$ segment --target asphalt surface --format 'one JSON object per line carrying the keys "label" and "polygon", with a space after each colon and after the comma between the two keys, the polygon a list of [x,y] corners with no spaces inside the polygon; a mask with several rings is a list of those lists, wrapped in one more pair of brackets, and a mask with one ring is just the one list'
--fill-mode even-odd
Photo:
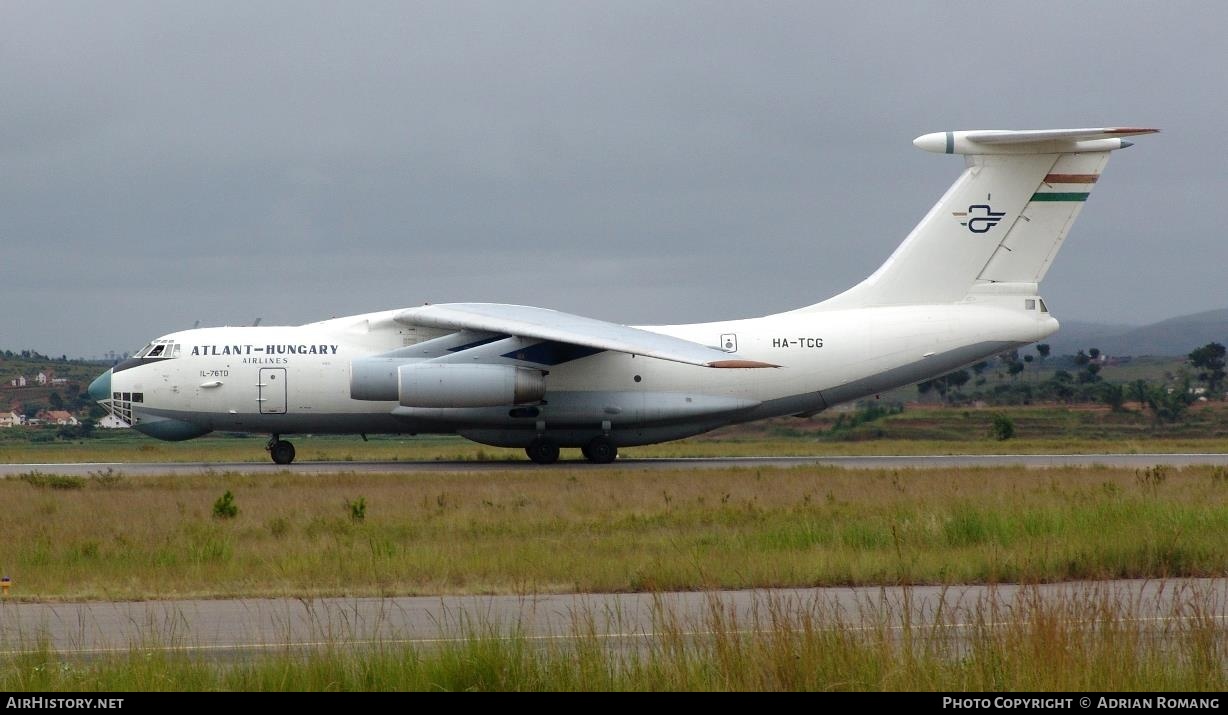
{"label": "asphalt surface", "polygon": [[648,470],[777,467],[797,467],[819,465],[856,469],[926,469],[935,468],[1020,466],[1032,468],[1076,466],[1081,467],[1099,466],[1137,468],[1164,465],[1179,467],[1198,465],[1228,465],[1228,454],[1178,454],[1144,453],[1140,454],[1028,455],[839,456],[807,457],[767,457],[620,459],[609,465],[590,464],[582,460],[563,461],[549,467],[539,467],[527,461],[321,462],[299,462],[286,466],[265,462],[193,463],[143,463],[129,462],[0,464],[0,476],[15,476],[33,471],[74,476],[88,476],[110,469],[128,476],[186,475],[233,472],[252,474],[288,472],[308,474],[345,472],[352,473],[479,472],[541,468],[630,469]]}
{"label": "asphalt surface", "polygon": [[1157,629],[1194,611],[1190,603],[1216,604],[1207,616],[1223,628],[1228,621],[1228,578],[1079,582],[1027,587],[1013,585],[834,588],[634,594],[364,598],[322,598],[60,603],[0,602],[0,655],[39,649],[44,644],[63,654],[94,655],[140,651],[181,651],[208,657],[232,658],[268,650],[383,644],[411,644],[426,647],[476,634],[501,637],[513,632],[533,642],[574,639],[576,633],[588,633],[617,647],[642,643],[664,631],[698,637],[708,631],[713,604],[719,604],[723,613],[736,615],[733,628],[742,631],[772,628],[772,614],[811,615],[819,623],[841,622],[849,627],[900,629],[906,613],[914,627],[929,627],[938,619],[942,633],[958,635],[980,622],[991,627],[1024,601],[1079,598],[1125,604],[1128,615]]}

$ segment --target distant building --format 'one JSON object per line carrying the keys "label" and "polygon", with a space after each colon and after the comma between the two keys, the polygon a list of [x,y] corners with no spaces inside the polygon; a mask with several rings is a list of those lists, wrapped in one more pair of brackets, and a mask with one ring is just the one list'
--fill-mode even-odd
{"label": "distant building", "polygon": [[25,425],[25,416],[15,411],[9,411],[7,412],[0,412],[0,428],[7,428]]}
{"label": "distant building", "polygon": [[108,414],[97,421],[97,427],[105,429],[119,429],[128,428],[131,426],[121,419],[112,414]]}
{"label": "distant building", "polygon": [[47,373],[40,371],[35,378],[36,382],[40,385],[45,385],[49,382],[49,377]]}
{"label": "distant building", "polygon": [[38,417],[43,423],[48,424],[77,426],[79,422],[71,413],[61,410],[47,410],[39,413]]}
{"label": "distant building", "polygon": [[27,379],[23,376],[19,376],[11,380],[11,387],[27,387]]}

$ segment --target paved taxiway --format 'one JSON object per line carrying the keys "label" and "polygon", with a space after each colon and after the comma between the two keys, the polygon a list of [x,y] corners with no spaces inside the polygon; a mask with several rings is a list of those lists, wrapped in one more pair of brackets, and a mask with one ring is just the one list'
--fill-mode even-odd
{"label": "paved taxiway", "polygon": [[[1175,454],[1145,453],[1066,455],[1057,454],[1013,455],[854,456],[690,458],[664,459],[641,458],[620,459],[610,465],[593,465],[581,460],[563,461],[546,468],[625,469],[643,470],[713,468],[794,467],[819,465],[858,469],[909,469],[1020,466],[1035,468],[1073,466],[1080,467],[1103,466],[1129,468],[1142,468],[1161,464],[1176,467],[1199,465],[1228,466],[1228,454]],[[87,476],[110,469],[128,476],[140,476],[239,472],[257,474],[287,471],[304,474],[346,472],[370,473],[456,472],[520,470],[537,466],[523,460],[503,461],[337,462],[300,462],[287,466],[263,462],[202,463],[50,463],[0,464],[0,476],[12,476],[35,471],[66,475]]]}
{"label": "paved taxiway", "polygon": [[566,640],[577,632],[590,632],[616,646],[641,642],[662,631],[661,613],[670,613],[676,633],[704,634],[714,601],[720,603],[725,614],[737,613],[736,629],[772,628],[770,613],[813,614],[820,623],[833,623],[833,613],[851,627],[882,625],[897,629],[907,611],[914,626],[929,625],[939,613],[944,632],[965,630],[980,619],[996,622],[1023,599],[1104,599],[1125,605],[1128,613],[1155,628],[1174,620],[1193,603],[1214,604],[1213,613],[1201,612],[1223,627],[1228,623],[1228,578],[1211,579],[1135,580],[1055,584],[1040,586],[914,586],[906,592],[898,587],[832,588],[639,594],[208,600],[128,602],[42,603],[0,602],[0,654],[36,649],[45,644],[60,652],[86,655],[113,652],[172,650],[224,658],[270,649],[319,647],[323,645],[408,644],[428,646],[470,634],[503,635],[513,630],[530,641]]}

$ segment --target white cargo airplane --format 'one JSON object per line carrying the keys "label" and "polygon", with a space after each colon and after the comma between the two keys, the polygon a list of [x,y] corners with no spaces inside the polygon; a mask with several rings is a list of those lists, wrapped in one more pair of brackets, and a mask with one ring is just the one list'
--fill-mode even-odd
{"label": "white cargo airplane", "polygon": [[555,463],[562,447],[579,447],[590,462],[610,463],[621,447],[679,439],[727,425],[783,415],[810,415],[834,405],[937,376],[1049,336],[1058,329],[1037,289],[1113,150],[1131,146],[1123,137],[1156,132],[1142,127],[1014,131],[951,131],[922,135],[913,144],[930,152],[965,155],[966,170],[876,272],[848,290],[818,304],[764,317],[686,325],[631,327],[540,308],[486,303],[438,304],[372,313],[289,327],[227,327],[187,330],[159,338],[96,379],[88,390],[92,398],[145,434],[164,440],[186,440],[217,430],[271,433],[268,449],[275,463],[290,464],[296,452],[281,435],[297,433],[454,433],[487,445],[524,448],[532,462]]}

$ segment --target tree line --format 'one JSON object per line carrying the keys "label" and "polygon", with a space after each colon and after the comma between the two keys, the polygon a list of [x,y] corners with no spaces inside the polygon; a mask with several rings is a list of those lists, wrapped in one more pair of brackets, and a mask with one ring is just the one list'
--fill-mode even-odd
{"label": "tree line", "polygon": [[[1158,421],[1178,421],[1191,403],[1203,397],[1209,400],[1225,400],[1225,346],[1216,341],[1190,351],[1178,373],[1159,383],[1138,379],[1126,382],[1107,381],[1102,373],[1106,363],[1100,350],[1094,347],[1078,351],[1068,365],[1074,369],[1057,369],[1045,379],[1020,379],[1030,364],[1042,365],[1052,358],[1050,345],[1043,343],[1034,346],[1035,351],[1022,354],[1017,350],[1002,353],[992,361],[984,361],[917,384],[920,396],[934,395],[942,403],[957,404],[980,401],[995,405],[1017,405],[1035,402],[1084,403],[1102,403],[1117,411],[1125,411],[1127,402],[1133,402],[1150,411]],[[988,377],[991,371],[1006,380],[990,385]]]}

